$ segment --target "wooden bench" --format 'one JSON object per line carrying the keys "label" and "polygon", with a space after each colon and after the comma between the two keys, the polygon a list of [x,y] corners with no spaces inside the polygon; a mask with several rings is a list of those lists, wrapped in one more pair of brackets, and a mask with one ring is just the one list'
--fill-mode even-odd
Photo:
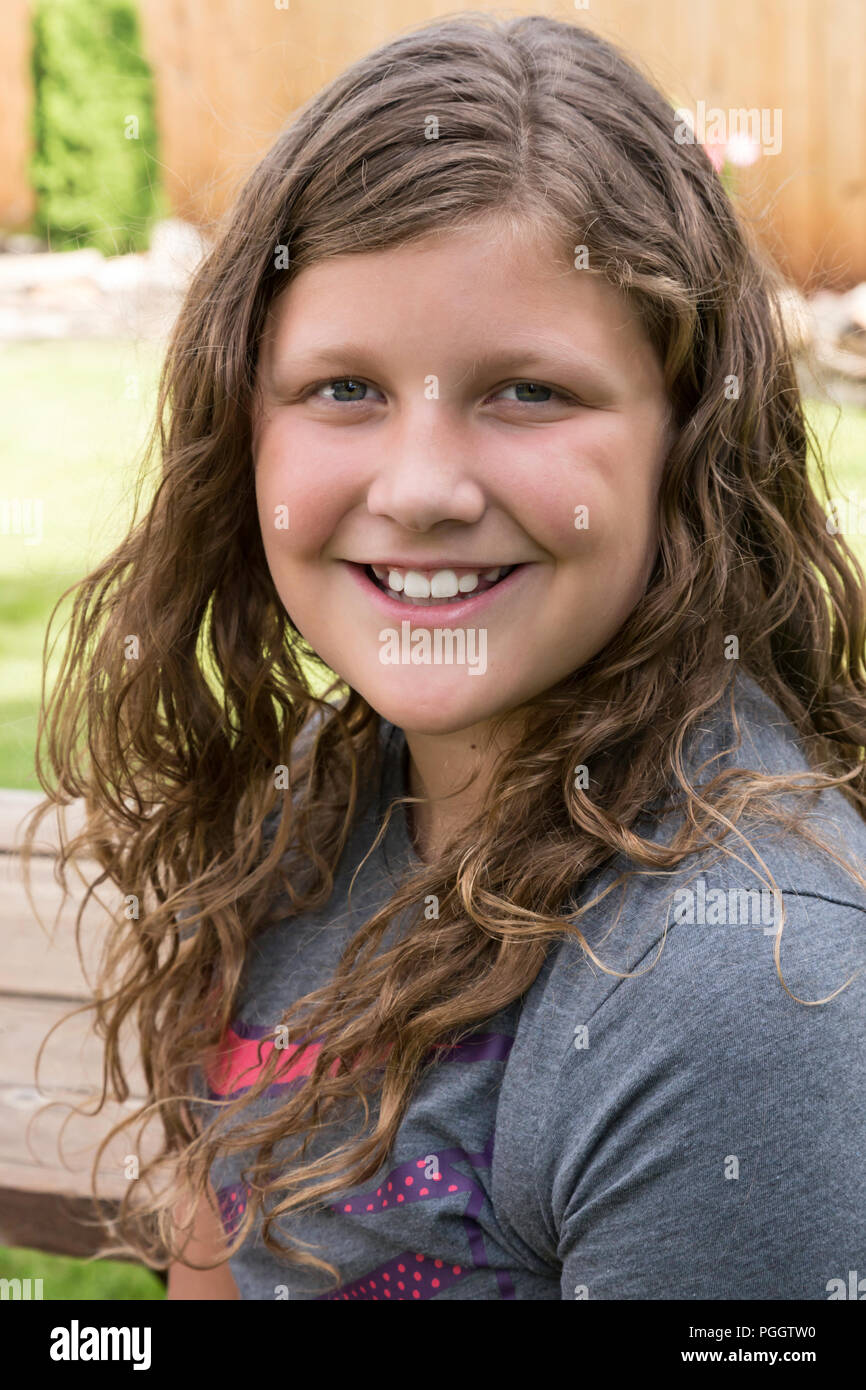
{"label": "wooden bench", "polygon": [[[63,893],[54,873],[57,848],[55,812],[41,823],[31,863],[31,893],[43,926],[36,919],[26,894],[19,854],[23,817],[43,798],[39,792],[0,790],[0,1088],[0,1243],[79,1257],[93,1255],[105,1239],[94,1223],[96,1213],[91,1194],[91,1168],[97,1146],[123,1112],[121,1105],[107,1103],[97,1117],[72,1116],[68,1105],[101,1094],[102,1043],[93,1031],[93,1011],[82,1012],[61,1025],[47,1042],[40,1061],[38,1089],[35,1070],[37,1051],[52,1026],[92,996],[74,945],[75,918],[85,890],[73,866],[66,867],[70,893],[59,920],[57,916]],[[110,1216],[127,1182],[123,1163],[135,1135],[134,1129],[116,1138],[101,1160],[98,1191],[108,1199],[104,1209]],[[105,908],[91,900],[83,916],[81,938],[89,976],[110,918]],[[133,1096],[142,1097],[146,1092],[133,1038],[123,1038]],[[104,903],[112,900],[111,885],[101,885],[98,891]],[[67,811],[67,825],[76,826],[75,807]],[[57,1146],[63,1128],[62,1155]]]}

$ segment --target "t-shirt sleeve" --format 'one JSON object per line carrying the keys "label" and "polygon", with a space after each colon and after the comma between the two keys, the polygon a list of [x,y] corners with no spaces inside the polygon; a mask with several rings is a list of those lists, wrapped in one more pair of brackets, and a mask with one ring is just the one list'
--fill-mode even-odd
{"label": "t-shirt sleeve", "polygon": [[[774,935],[760,923],[682,924],[670,929],[657,965],[641,978],[618,981],[590,1018],[572,1020],[586,1029],[569,1042],[546,1103],[536,1151],[537,1191],[560,1263],[562,1299],[828,1299],[858,1270],[866,1273],[866,1035],[863,972],[829,1002],[808,1007],[785,994],[773,961]],[[828,995],[866,962],[866,914],[855,891],[851,903],[788,890],[784,893],[788,918],[780,940],[782,973],[791,992],[809,1001]]]}

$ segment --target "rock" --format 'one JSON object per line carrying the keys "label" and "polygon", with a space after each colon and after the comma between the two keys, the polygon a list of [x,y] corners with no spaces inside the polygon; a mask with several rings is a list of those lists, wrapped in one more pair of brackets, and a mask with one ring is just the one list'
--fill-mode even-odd
{"label": "rock", "polygon": [[38,236],[27,233],[0,233],[0,254],[31,254],[49,250],[48,245]]}
{"label": "rock", "polygon": [[806,350],[812,342],[815,330],[813,315],[809,304],[801,294],[792,286],[785,286],[779,291],[778,300],[781,317],[792,353],[796,356]]}
{"label": "rock", "polygon": [[148,252],[106,257],[94,248],[57,252],[23,249],[14,255],[0,256],[0,340],[13,341],[46,338],[130,337],[164,338],[170,331],[191,274],[209,245],[196,229],[178,219],[167,219],[153,227],[151,248]]}
{"label": "rock", "polygon": [[866,356],[866,282],[862,282],[840,299],[846,317],[846,321],[838,337],[838,346],[846,351]]}
{"label": "rock", "polygon": [[815,327],[816,337],[822,341],[835,343],[845,330],[848,320],[846,311],[843,304],[844,296],[829,290],[822,290],[815,293],[809,300],[809,305]]}
{"label": "rock", "polygon": [[851,327],[866,334],[866,281],[863,281],[841,298]]}
{"label": "rock", "polygon": [[102,290],[108,293],[115,293],[130,290],[136,290],[148,281],[148,257],[143,254],[132,253],[106,259],[93,275]]}
{"label": "rock", "polygon": [[167,219],[155,224],[151,234],[148,271],[154,282],[177,288],[183,287],[202,258],[209,248],[207,240],[196,227],[179,219]]}
{"label": "rock", "polygon": [[67,252],[24,253],[0,257],[0,291],[22,290],[51,283],[57,285],[65,281],[75,280],[98,273],[104,259],[97,249],[86,248]]}

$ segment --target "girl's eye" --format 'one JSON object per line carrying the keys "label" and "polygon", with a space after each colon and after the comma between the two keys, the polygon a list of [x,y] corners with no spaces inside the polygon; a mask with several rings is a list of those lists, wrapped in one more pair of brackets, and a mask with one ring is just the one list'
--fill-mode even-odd
{"label": "girl's eye", "polygon": [[368,389],[367,384],[356,379],[348,378],[331,379],[315,389],[312,394],[317,395],[326,388],[335,388],[333,397],[328,398],[341,403],[363,402],[366,398],[366,394]]}
{"label": "girl's eye", "polygon": [[513,390],[518,393],[524,392],[526,395],[517,395],[516,400],[522,404],[550,404],[554,398],[564,400],[565,398],[553,389],[535,382],[525,381],[511,384],[501,390],[506,391]]}

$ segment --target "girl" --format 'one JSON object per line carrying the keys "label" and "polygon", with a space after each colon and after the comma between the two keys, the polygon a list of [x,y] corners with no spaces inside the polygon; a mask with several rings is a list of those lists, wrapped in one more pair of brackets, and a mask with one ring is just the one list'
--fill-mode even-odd
{"label": "girl", "polygon": [[53,804],[86,797],[89,826],[64,852],[90,851],[123,894],[95,1004],[113,1096],[129,1094],[118,1038],[127,1016],[136,1019],[151,1102],[129,1120],[161,1118],[117,1219],[125,1247],[170,1270],[169,1296],[270,1299],[825,1299],[864,1259],[863,963],[866,921],[866,625],[862,573],[837,527],[832,535],[807,470],[807,432],[771,270],[758,255],[702,148],[676,140],[673,107],[611,44],[568,22],[463,15],[407,33],[351,67],[304,108],[256,168],[190,289],[166,355],[158,412],[162,473],[156,496],[117,551],[81,584],[47,726]]}

